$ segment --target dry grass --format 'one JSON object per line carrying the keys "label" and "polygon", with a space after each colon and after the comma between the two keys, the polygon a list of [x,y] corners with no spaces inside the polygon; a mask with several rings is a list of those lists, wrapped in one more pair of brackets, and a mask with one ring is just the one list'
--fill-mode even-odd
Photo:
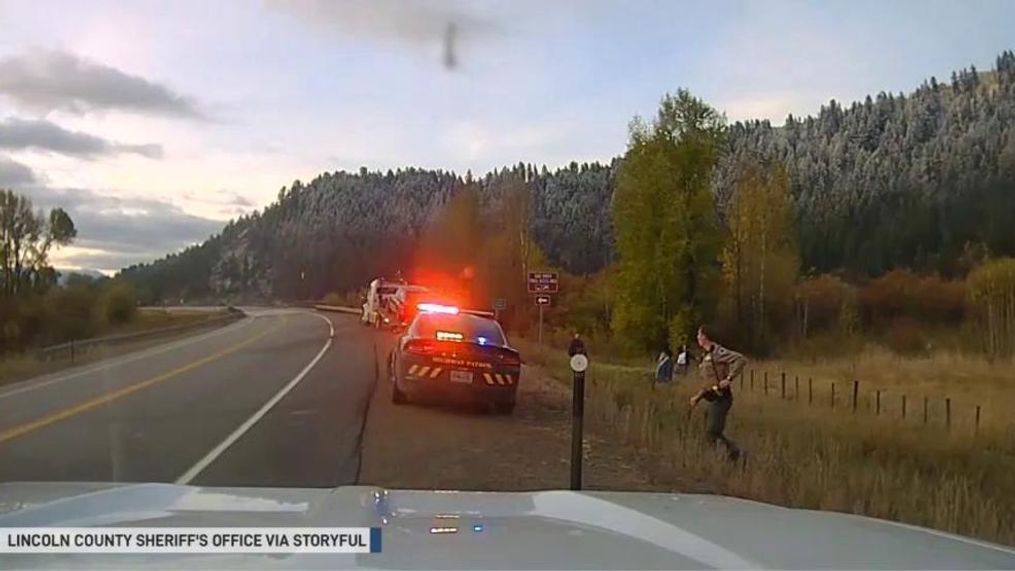
{"label": "dry grass", "polygon": [[901,357],[878,347],[869,347],[857,357],[826,359],[819,361],[772,361],[759,363],[753,368],[777,376],[783,371],[792,377],[813,378],[814,386],[827,393],[832,382],[837,382],[837,388],[845,398],[847,389],[854,379],[859,380],[864,406],[870,411],[873,390],[882,390],[882,412],[894,416],[901,416],[901,396],[907,395],[907,418],[922,421],[922,403],[924,396],[929,399],[931,418],[943,423],[945,397],[952,400],[954,424],[968,427],[975,417],[975,406],[981,406],[981,426],[1004,430],[1011,428],[1012,418],[1010,412],[1015,404],[1015,364],[1010,361],[991,361],[983,357],[951,352],[939,352],[926,357]]}
{"label": "dry grass", "polygon": [[[598,435],[621,440],[654,460],[653,478],[662,484],[672,479],[674,489],[680,489],[679,481],[696,480],[715,492],[791,506],[844,511],[906,522],[1015,545],[1015,440],[1001,422],[984,425],[978,434],[955,427],[947,432],[941,424],[924,427],[922,423],[859,411],[855,414],[847,407],[809,406],[802,400],[781,400],[779,377],[770,373],[770,395],[762,395],[757,379],[755,392],[740,389],[727,432],[750,452],[746,465],[731,464],[703,442],[703,406],[689,415],[687,401],[698,381],[653,390],[649,369],[593,363],[588,374],[587,408],[589,428]],[[923,382],[914,386],[925,389],[951,387],[947,379],[934,384],[924,380],[945,362],[956,366],[948,375],[975,377],[985,364],[971,364],[971,371],[959,372],[958,367],[966,363],[962,358],[942,356],[941,361],[904,363],[873,354],[848,372],[868,372],[871,384],[905,390],[907,377]],[[565,356],[558,352],[540,354],[522,343],[530,360],[540,364],[561,381],[570,381]],[[816,379],[839,378],[835,362],[807,370]],[[873,371],[891,371],[889,376],[877,377]]]}

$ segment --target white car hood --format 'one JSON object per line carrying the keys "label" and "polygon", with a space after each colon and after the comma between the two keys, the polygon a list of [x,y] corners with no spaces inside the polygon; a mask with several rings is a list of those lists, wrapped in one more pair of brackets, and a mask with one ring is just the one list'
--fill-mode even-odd
{"label": "white car hood", "polygon": [[[0,568],[252,568],[505,569],[818,568],[956,569],[1015,568],[1015,550],[927,529],[846,514],[792,509],[723,496],[624,492],[473,492],[388,490],[360,485],[329,489],[249,488],[208,488],[159,484],[66,484],[14,483],[0,485],[0,527],[65,526],[219,527],[223,526],[382,527],[383,553],[356,555],[0,555]],[[460,528],[456,534],[431,534],[434,526]]]}

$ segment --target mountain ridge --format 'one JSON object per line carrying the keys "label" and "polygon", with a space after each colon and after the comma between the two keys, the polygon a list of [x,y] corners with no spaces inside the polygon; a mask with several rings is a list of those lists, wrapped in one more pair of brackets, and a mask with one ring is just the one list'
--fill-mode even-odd
{"label": "mountain ridge", "polygon": [[[958,70],[947,84],[931,77],[909,94],[880,93],[844,107],[833,99],[813,116],[791,117],[779,128],[766,121],[747,121],[730,124],[725,150],[714,172],[713,188],[720,211],[729,199],[739,161],[750,159],[786,165],[791,183],[805,272],[843,271],[859,276],[876,275],[897,266],[947,273],[961,272],[969,248],[1000,254],[1015,254],[1015,237],[1006,224],[1015,217],[1015,53],[1006,51],[998,56],[994,71]],[[124,269],[122,273],[152,298],[251,295],[266,298],[303,298],[356,288],[374,276],[392,272],[411,263],[415,241],[457,190],[471,184],[478,187],[484,212],[493,212],[506,194],[522,185],[531,195],[530,233],[552,263],[575,274],[594,273],[609,264],[613,256],[611,218],[614,179],[622,159],[616,158],[609,163],[576,163],[554,170],[523,163],[491,171],[478,180],[449,171],[416,169],[323,173],[308,183],[297,181],[280,191],[278,200],[261,210],[229,222],[221,232],[203,243],[157,261]]]}

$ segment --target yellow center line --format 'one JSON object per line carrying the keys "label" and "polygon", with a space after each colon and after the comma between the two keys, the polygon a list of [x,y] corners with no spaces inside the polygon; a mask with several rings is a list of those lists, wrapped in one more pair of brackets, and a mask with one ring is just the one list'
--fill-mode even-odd
{"label": "yellow center line", "polygon": [[235,352],[276,331],[285,324],[286,318],[283,314],[281,323],[239,343],[220,351],[152,378],[133,384],[66,408],[60,409],[47,415],[0,432],[0,444],[5,442],[119,399],[197,368]]}

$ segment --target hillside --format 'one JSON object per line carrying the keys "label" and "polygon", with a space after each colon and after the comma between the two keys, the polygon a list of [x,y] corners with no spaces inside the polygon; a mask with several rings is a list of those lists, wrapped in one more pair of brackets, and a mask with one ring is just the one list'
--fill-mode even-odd
{"label": "hillside", "polygon": [[[782,128],[763,120],[730,125],[726,153],[714,172],[713,189],[721,208],[732,187],[736,161],[748,155],[785,164],[791,181],[804,268],[824,271],[841,269],[855,275],[876,275],[896,266],[958,274],[973,252],[1015,254],[1015,235],[1008,226],[1015,214],[1015,54],[1009,51],[998,57],[994,71],[960,70],[946,83],[931,78],[909,95],[882,93],[845,107],[834,100],[807,118],[789,117]],[[520,189],[530,196],[529,227],[532,237],[554,264],[574,273],[592,273],[606,266],[613,256],[610,206],[619,158],[608,164],[575,164],[554,171],[523,164],[492,172],[477,180],[450,172],[407,169],[392,172],[324,173],[308,183],[298,181],[280,192],[278,200],[261,211],[234,221],[205,243],[155,262],[125,269],[122,274],[139,285],[146,299],[251,296],[262,298],[305,298],[358,287],[374,276],[410,265],[418,237],[455,192],[467,184],[478,187],[484,212],[495,218],[498,204]]]}

